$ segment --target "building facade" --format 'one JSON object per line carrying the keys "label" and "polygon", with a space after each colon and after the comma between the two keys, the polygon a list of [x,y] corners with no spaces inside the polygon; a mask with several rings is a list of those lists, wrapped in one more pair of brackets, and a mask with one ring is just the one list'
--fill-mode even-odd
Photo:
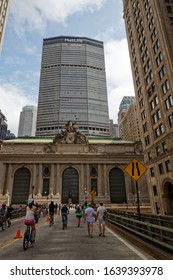
{"label": "building facade", "polygon": [[25,136],[35,136],[36,128],[37,109],[37,107],[35,106],[30,106],[26,105],[28,106],[23,107],[22,112],[20,114],[19,124],[18,133],[18,137]]}
{"label": "building facade", "polygon": [[136,106],[136,101],[133,101],[128,108],[128,109],[125,115],[119,124],[119,131],[120,137],[124,140],[137,142],[135,141],[141,141],[140,131],[139,124],[138,116]]}
{"label": "building facade", "polygon": [[125,115],[131,103],[134,101],[135,97],[133,96],[124,96],[120,104],[118,114],[118,124],[119,124]]}
{"label": "building facade", "polygon": [[142,140],[145,164],[148,168],[148,177],[147,175],[151,204],[154,213],[168,214],[173,214],[173,211],[170,213],[169,209],[173,207],[173,0],[146,0],[142,1],[136,0],[124,0],[124,17],[126,28],[133,78],[136,97],[136,104],[138,112],[141,135],[143,135]]}
{"label": "building facade", "polygon": [[[95,200],[96,203],[104,202],[103,203],[122,205],[136,205],[136,183],[124,170],[134,157],[139,161],[143,163],[143,155],[140,149],[140,144],[128,141],[117,140],[109,138],[91,138],[87,139],[85,135],[76,130],[69,122],[65,131],[60,133],[53,139],[39,138],[19,139],[4,141],[0,147],[0,203],[4,202],[7,203],[7,198],[9,203],[16,204],[25,204],[29,196],[33,193],[35,202],[42,203],[47,203],[52,200],[58,203],[82,203],[86,200],[91,202],[91,193],[94,189],[96,193]],[[149,205],[149,198],[145,174],[138,182],[140,190],[140,201],[141,205]]]}
{"label": "building facade", "polygon": [[1,111],[0,109],[0,139],[3,140],[6,138],[7,128],[8,128],[7,121],[5,116]]}
{"label": "building facade", "polygon": [[99,41],[87,38],[79,37],[69,37],[61,36],[59,37],[44,39],[43,44],[41,71],[39,92],[36,131],[36,136],[53,136],[59,131],[64,129],[64,123],[70,120],[78,123],[80,132],[81,130],[85,135],[104,136],[110,136],[109,131],[109,123],[108,106],[105,69],[104,52],[103,43]]}
{"label": "building facade", "polygon": [[118,138],[119,136],[119,129],[118,124],[113,123],[113,120],[111,119],[109,120],[110,132],[110,137],[114,138],[112,137]]}
{"label": "building facade", "polygon": [[10,1],[11,0],[0,0],[0,50],[1,52],[3,40],[5,31],[6,24],[8,12]]}

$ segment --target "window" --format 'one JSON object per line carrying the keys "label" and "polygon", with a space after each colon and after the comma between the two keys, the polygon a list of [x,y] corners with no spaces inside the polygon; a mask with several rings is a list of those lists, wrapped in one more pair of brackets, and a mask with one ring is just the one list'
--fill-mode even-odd
{"label": "window", "polygon": [[145,138],[145,142],[146,146],[150,144],[150,139],[148,134]]}
{"label": "window", "polygon": [[164,142],[162,144],[163,151],[166,152],[168,149],[167,144],[168,143]]}
{"label": "window", "polygon": [[169,89],[170,89],[169,82],[167,79],[162,86],[162,90],[163,94],[166,94]]}
{"label": "window", "polygon": [[172,114],[168,116],[168,120],[170,128],[171,127],[173,127],[173,112]]}
{"label": "window", "polygon": [[155,197],[158,193],[157,192],[157,188],[154,184],[153,189],[153,191]]}
{"label": "window", "polygon": [[160,154],[160,147],[158,145],[156,148],[156,153],[158,157]]}
{"label": "window", "polygon": [[163,65],[160,70],[159,72],[159,76],[160,80],[162,80],[166,73],[166,70],[164,65]]}
{"label": "window", "polygon": [[155,173],[154,175],[154,168],[152,167],[151,166],[150,171],[151,177],[154,177]]}
{"label": "window", "polygon": [[152,159],[152,155],[151,152],[148,152],[148,160],[151,160]]}
{"label": "window", "polygon": [[165,163],[167,173],[168,172],[172,171],[171,167],[171,163],[170,160],[167,160]]}
{"label": "window", "polygon": [[167,6],[167,9],[168,13],[173,13],[173,11],[172,6]]}
{"label": "window", "polygon": [[163,164],[161,162],[159,165],[159,172],[160,174],[164,174]]}

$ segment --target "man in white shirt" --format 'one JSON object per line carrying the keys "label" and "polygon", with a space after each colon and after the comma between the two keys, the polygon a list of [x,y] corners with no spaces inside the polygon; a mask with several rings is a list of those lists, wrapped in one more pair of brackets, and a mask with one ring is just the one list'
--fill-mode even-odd
{"label": "man in white shirt", "polygon": [[88,207],[85,211],[85,213],[87,225],[88,233],[91,239],[93,236],[93,229],[94,217],[96,216],[95,213],[94,209],[92,208],[90,204],[89,205]]}
{"label": "man in white shirt", "polygon": [[99,225],[99,229],[100,233],[99,236],[101,236],[105,237],[105,224],[107,212],[106,208],[103,205],[103,203],[100,203],[100,205],[97,209],[97,217]]}

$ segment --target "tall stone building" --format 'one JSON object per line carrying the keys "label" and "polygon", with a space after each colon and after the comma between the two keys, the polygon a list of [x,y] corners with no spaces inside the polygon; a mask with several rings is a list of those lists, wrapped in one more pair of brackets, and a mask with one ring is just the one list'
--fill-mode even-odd
{"label": "tall stone building", "polygon": [[9,7],[10,0],[0,0],[0,50],[1,52],[3,40],[5,29],[7,18],[8,11]]}
{"label": "tall stone building", "polygon": [[38,105],[37,121],[36,128],[36,136],[53,136],[59,131],[64,129],[64,123],[70,120],[78,123],[80,132],[81,130],[85,135],[104,136],[110,136],[109,129],[108,103],[107,96],[106,79],[103,42],[83,37],[75,37],[61,36],[59,37],[44,39],[43,44],[41,71]]}
{"label": "tall stone building", "polygon": [[135,97],[133,96],[124,96],[122,99],[122,100],[119,106],[118,117],[118,124],[119,124],[125,115],[130,105],[135,99]]}
{"label": "tall stone building", "polygon": [[1,111],[0,109],[0,139],[3,140],[6,138],[7,128],[8,128],[7,121],[6,117],[5,116]]}
{"label": "tall stone building", "polygon": [[136,97],[136,102],[139,118],[140,129],[142,137],[142,142],[144,153],[145,163],[148,169],[147,174],[148,184],[153,213],[173,215],[173,0],[146,0],[142,1],[136,0],[124,0],[124,17],[126,28],[133,78]]}
{"label": "tall stone building", "polygon": [[37,108],[36,106],[31,106],[33,105],[28,106],[28,105],[24,107],[23,108],[21,114],[20,112],[19,126],[18,133],[18,137],[25,136],[35,136],[36,126]]}
{"label": "tall stone building", "polygon": [[137,142],[135,141],[141,141],[140,131],[139,124],[138,116],[136,108],[136,103],[137,102],[133,101],[128,108],[128,109],[125,115],[119,124],[119,131],[120,137],[124,140]]}

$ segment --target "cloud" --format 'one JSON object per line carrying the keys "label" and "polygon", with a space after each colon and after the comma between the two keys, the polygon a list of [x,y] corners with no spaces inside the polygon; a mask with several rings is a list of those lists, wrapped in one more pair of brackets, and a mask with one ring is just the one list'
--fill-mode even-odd
{"label": "cloud", "polygon": [[110,118],[114,120],[114,122],[117,122],[117,115],[119,110],[119,106],[123,96],[133,96],[135,95],[134,91],[130,62],[128,48],[126,39],[123,39],[119,41],[117,40],[112,40],[106,43],[104,47],[105,51],[105,57],[106,73],[108,89],[109,116]]}
{"label": "cloud", "polygon": [[23,1],[19,0],[13,0],[11,3],[11,15],[13,16],[14,28],[17,33],[20,37],[24,35],[26,31],[26,27],[30,31],[35,30],[33,31],[43,32],[47,26],[48,22],[54,22],[63,24],[67,21],[68,17],[74,14],[79,12],[83,12],[83,11],[92,13],[97,10],[101,8],[107,1],[107,0],[66,0],[27,0]]}
{"label": "cloud", "polygon": [[30,99],[27,95],[20,87],[13,84],[5,83],[1,83],[0,88],[0,92],[1,100],[3,100],[3,102],[1,102],[1,108],[2,113],[6,116],[8,125],[8,129],[17,136],[18,130],[19,119],[22,108],[28,104],[33,104],[33,100]]}

